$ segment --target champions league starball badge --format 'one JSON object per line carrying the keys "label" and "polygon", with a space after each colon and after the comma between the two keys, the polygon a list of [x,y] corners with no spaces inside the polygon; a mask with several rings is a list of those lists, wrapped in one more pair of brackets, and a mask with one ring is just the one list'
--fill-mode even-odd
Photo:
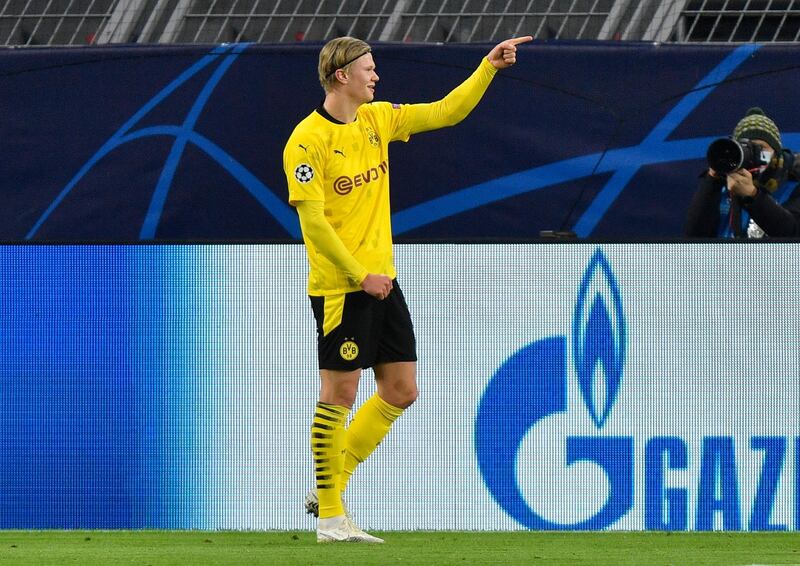
{"label": "champions league starball badge", "polygon": [[294,173],[295,177],[298,181],[302,183],[306,183],[313,179],[314,175],[314,171],[312,167],[308,164],[302,163],[296,167]]}

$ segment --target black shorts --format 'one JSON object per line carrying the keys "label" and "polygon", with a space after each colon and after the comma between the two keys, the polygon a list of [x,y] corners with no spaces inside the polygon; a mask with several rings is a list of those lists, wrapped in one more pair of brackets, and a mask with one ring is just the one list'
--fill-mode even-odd
{"label": "black shorts", "polygon": [[326,297],[310,296],[311,303],[317,327],[319,369],[350,371],[362,368],[368,368],[381,363],[409,361],[416,361],[416,341],[409,310],[402,292],[395,279],[392,290],[386,299],[380,301],[363,291],[344,294],[341,322],[324,335],[323,328],[325,321],[325,300],[330,301],[332,305],[343,296]]}

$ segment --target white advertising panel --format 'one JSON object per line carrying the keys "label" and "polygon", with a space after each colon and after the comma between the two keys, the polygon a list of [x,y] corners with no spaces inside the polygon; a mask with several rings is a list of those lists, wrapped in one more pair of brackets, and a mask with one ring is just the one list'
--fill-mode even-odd
{"label": "white advertising panel", "polygon": [[[796,530],[800,525],[800,322],[797,314],[798,244],[583,244],[516,245],[396,245],[398,279],[410,306],[418,340],[420,398],[400,419],[370,459],[356,471],[346,496],[360,525],[380,529],[541,529]],[[199,268],[207,276],[204,352],[211,378],[205,392],[210,407],[201,437],[210,460],[201,498],[202,527],[244,529],[312,528],[313,521],[302,513],[302,497],[313,481],[308,432],[318,389],[313,318],[305,289],[305,255],[301,245],[212,247]],[[370,370],[363,372],[358,404],[375,391]]]}

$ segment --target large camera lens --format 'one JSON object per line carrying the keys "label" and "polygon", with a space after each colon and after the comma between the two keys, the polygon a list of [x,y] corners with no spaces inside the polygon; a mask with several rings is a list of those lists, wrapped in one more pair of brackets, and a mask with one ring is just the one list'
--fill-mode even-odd
{"label": "large camera lens", "polygon": [[747,139],[721,138],[711,143],[707,151],[707,160],[710,167],[717,173],[724,175],[741,168],[753,171],[769,163],[762,157],[762,147],[751,140]]}
{"label": "large camera lens", "polygon": [[711,143],[707,151],[707,161],[710,167],[717,173],[725,175],[742,167],[745,155],[743,149],[739,142],[730,138],[720,138]]}

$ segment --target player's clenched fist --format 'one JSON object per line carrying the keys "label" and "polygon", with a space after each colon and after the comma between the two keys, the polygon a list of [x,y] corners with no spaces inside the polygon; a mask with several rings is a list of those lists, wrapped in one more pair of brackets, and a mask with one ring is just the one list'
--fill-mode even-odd
{"label": "player's clenched fist", "polygon": [[497,69],[504,69],[516,63],[516,59],[517,45],[533,40],[533,36],[523,36],[525,37],[514,38],[503,41],[492,49],[487,56],[490,63]]}
{"label": "player's clenched fist", "polygon": [[378,274],[368,274],[361,284],[362,289],[372,296],[380,300],[384,299],[388,296],[392,289],[392,279],[386,275]]}

